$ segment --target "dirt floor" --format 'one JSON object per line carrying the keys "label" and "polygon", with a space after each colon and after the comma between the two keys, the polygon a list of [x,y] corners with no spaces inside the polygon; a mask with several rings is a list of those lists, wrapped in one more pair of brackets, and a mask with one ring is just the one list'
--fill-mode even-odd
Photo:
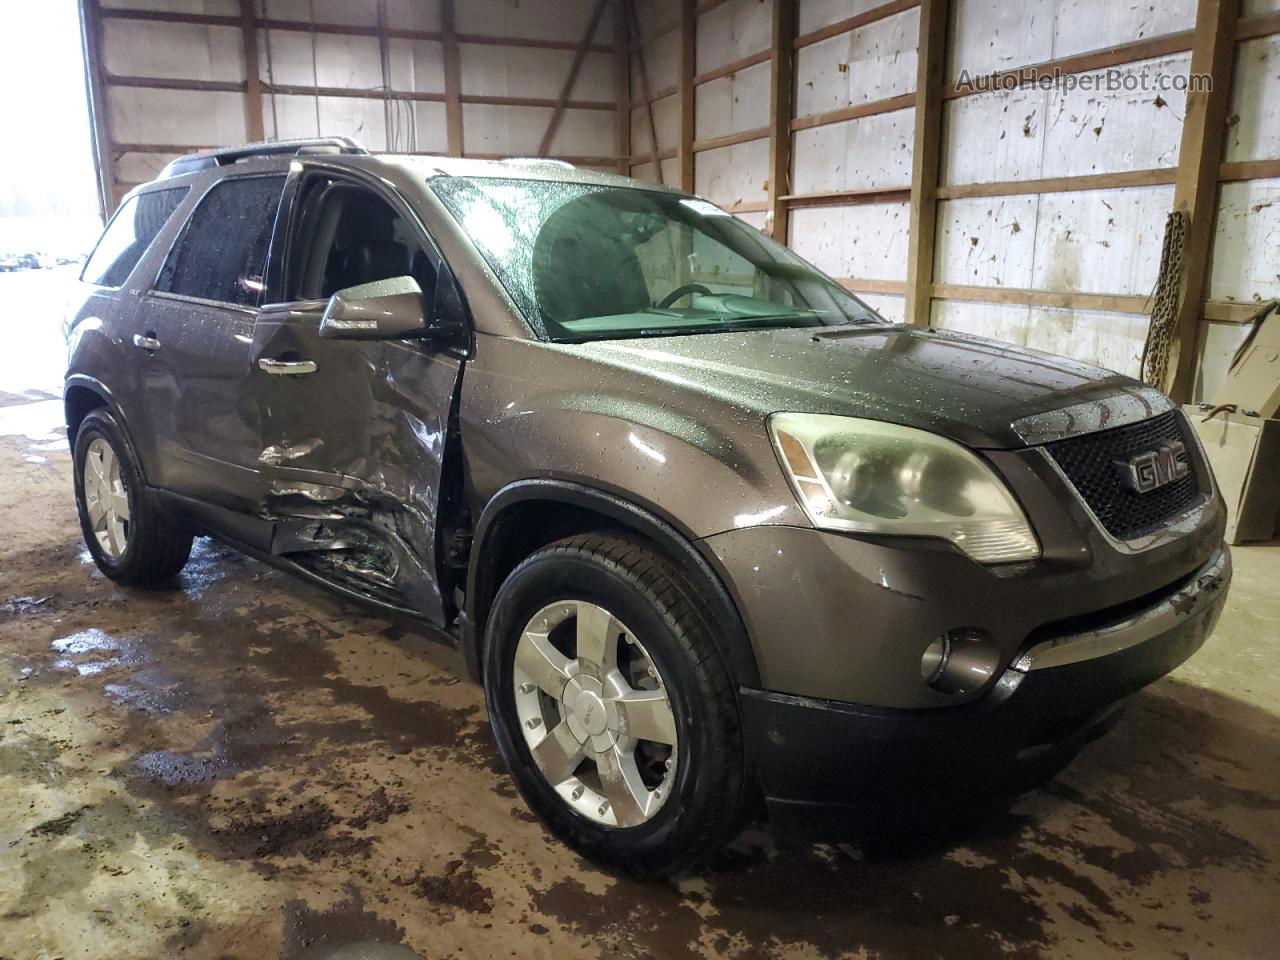
{"label": "dirt floor", "polygon": [[848,846],[779,850],[762,827],[753,829],[700,876],[642,884],[587,867],[542,830],[519,799],[492,748],[479,690],[463,679],[459,657],[436,644],[205,540],[174,590],[121,590],[95,572],[75,525],[59,402],[29,390],[0,397],[0,958],[265,957],[307,958],[726,957],[1275,957],[1280,929],[1280,681],[1274,666],[1280,650],[1280,548],[1237,549],[1237,577],[1222,624],[1205,649],[1174,675],[1139,695],[1118,728],[1052,782],[949,848],[925,854],[869,857]]}

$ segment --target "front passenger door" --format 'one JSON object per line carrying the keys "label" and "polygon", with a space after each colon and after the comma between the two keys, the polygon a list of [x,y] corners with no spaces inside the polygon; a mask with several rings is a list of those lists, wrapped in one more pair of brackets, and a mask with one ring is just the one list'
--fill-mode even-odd
{"label": "front passenger door", "polygon": [[265,307],[254,326],[253,365],[261,431],[261,468],[266,485],[263,511],[276,522],[273,549],[339,586],[441,623],[447,618],[437,574],[437,520],[450,411],[464,361],[459,351],[422,339],[392,341],[328,339],[318,333],[327,298],[339,290],[394,277],[414,276],[424,293],[424,313],[433,310],[438,280],[445,291],[456,291],[448,271],[415,215],[399,199],[346,177],[315,172],[304,177],[298,188],[285,249],[284,302]]}

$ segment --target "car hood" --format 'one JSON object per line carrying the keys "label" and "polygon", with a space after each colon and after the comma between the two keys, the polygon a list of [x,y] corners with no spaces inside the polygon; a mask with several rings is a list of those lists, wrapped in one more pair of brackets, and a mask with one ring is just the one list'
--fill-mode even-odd
{"label": "car hood", "polygon": [[1095,366],[1017,346],[958,333],[900,326],[847,326],[836,328],[797,328],[596,342],[571,346],[572,352],[643,375],[663,379],[681,389],[705,392],[765,415],[781,411],[825,413],[874,419],[928,430],[977,448],[1017,448],[1026,444],[1013,425],[1014,421],[1065,407],[1150,391],[1135,380]]}

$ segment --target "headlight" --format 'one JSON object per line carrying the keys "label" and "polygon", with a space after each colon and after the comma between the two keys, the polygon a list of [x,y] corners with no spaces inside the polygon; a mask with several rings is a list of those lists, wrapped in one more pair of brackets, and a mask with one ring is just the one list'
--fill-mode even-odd
{"label": "headlight", "polygon": [[770,417],[769,426],[780,460],[810,520],[819,528],[884,534],[936,537],[949,540],[976,561],[993,564],[1039,557],[1040,547],[1021,508],[1003,482],[975,454],[959,444],[926,431],[876,421],[829,415],[780,413]]}

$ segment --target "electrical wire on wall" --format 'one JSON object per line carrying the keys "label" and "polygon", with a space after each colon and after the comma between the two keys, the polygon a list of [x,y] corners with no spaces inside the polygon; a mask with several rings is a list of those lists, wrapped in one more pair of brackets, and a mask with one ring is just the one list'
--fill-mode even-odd
{"label": "electrical wire on wall", "polygon": [[[416,112],[412,100],[397,94],[387,83],[373,87],[353,88],[372,93],[384,93],[386,97],[386,149],[390,152],[417,152],[419,141]],[[320,106],[320,87],[318,79],[318,46],[314,0],[308,0],[313,74],[313,96],[316,136],[321,137],[327,135],[322,128]],[[281,139],[270,29],[264,26],[267,78],[270,91],[273,132],[272,139]],[[264,20],[270,17],[266,0],[262,0],[261,16]],[[388,79],[384,69],[384,81]]]}

